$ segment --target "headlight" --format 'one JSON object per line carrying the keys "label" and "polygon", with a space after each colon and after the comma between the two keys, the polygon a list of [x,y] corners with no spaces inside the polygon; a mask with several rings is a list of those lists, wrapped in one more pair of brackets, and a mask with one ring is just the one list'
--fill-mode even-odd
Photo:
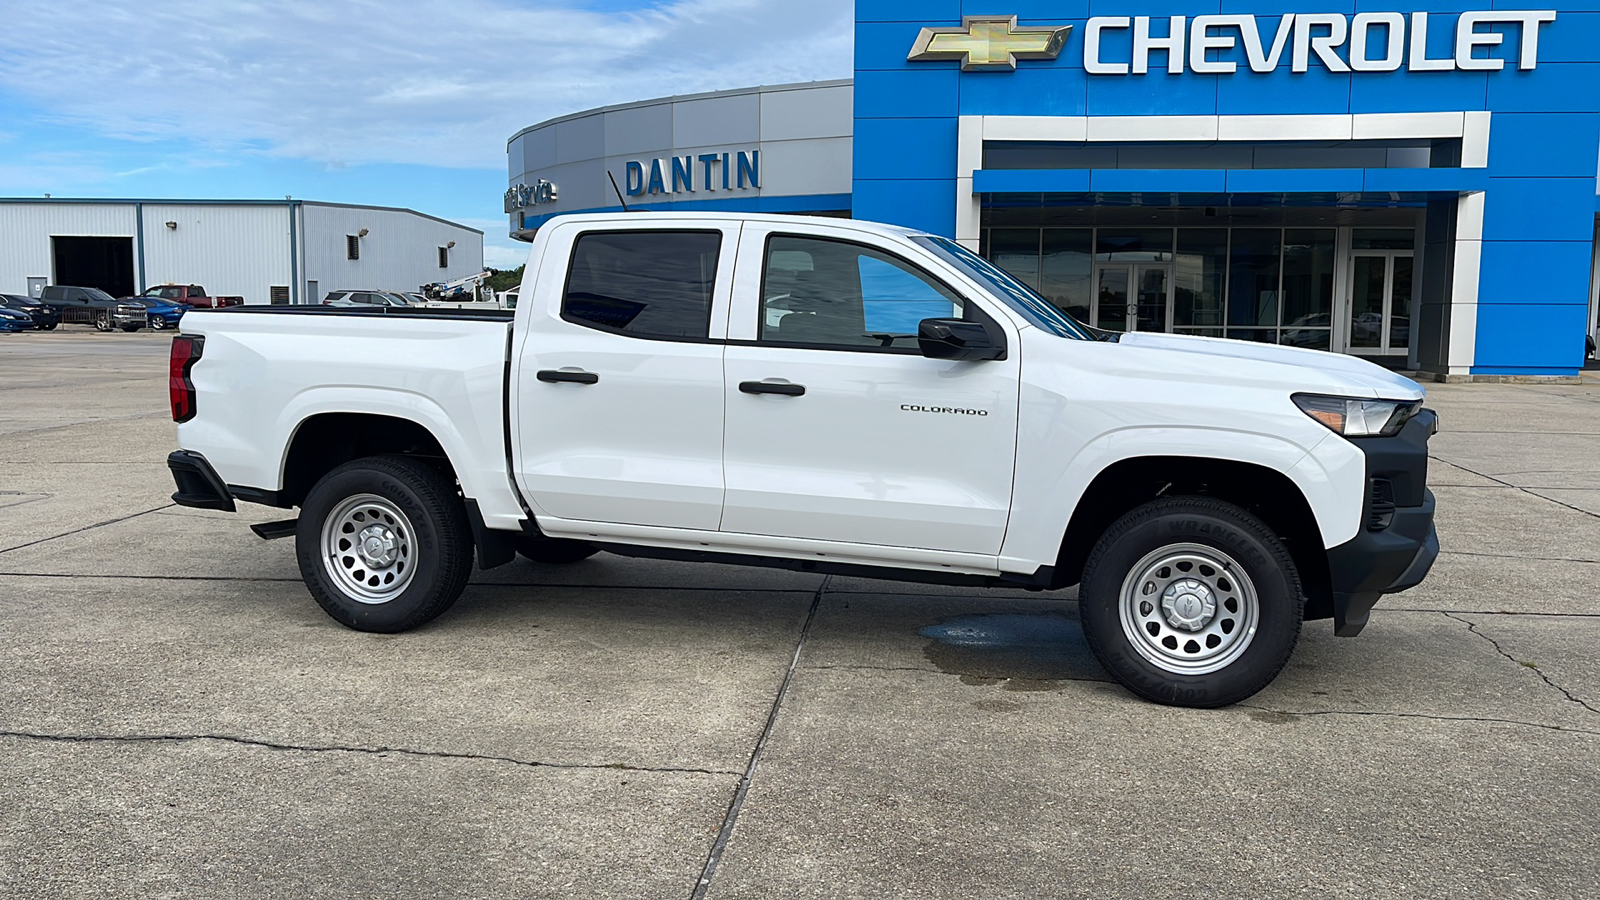
{"label": "headlight", "polygon": [[1391,436],[1398,433],[1410,419],[1421,410],[1423,401],[1370,400],[1306,394],[1295,394],[1292,398],[1296,405],[1309,416],[1344,437]]}

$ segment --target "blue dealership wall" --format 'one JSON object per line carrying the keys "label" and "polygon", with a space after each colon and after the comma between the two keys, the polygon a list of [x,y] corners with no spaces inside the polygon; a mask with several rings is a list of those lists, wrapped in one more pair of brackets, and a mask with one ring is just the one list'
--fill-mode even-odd
{"label": "blue dealership wall", "polygon": [[[1003,3],[944,0],[857,0],[855,55],[854,215],[952,234],[955,226],[956,132],[959,115],[1099,116],[1394,113],[1467,110],[1492,112],[1487,170],[1480,170],[1485,198],[1474,373],[1573,373],[1582,365],[1588,312],[1600,131],[1600,0],[1546,3],[1505,0],[1288,0],[1272,3],[1249,0],[1009,0]],[[1083,70],[1083,25],[1089,16],[1153,16],[1152,33],[1165,33],[1168,15],[1255,14],[1265,41],[1283,13],[1430,12],[1428,56],[1451,56],[1459,12],[1492,10],[1556,10],[1556,20],[1540,27],[1536,69],[1517,68],[1518,25],[1484,27],[1507,33],[1504,46],[1478,51],[1511,61],[1500,71],[1331,72],[1312,53],[1309,71],[1293,74],[1287,62],[1270,73],[1254,73],[1244,64],[1233,74],[1167,74],[1157,54],[1147,75],[1090,75]],[[963,15],[1018,15],[1020,25],[1074,25],[1063,54],[1054,61],[1021,61],[1015,72],[961,72],[957,62],[907,62],[906,57],[922,26],[959,26]],[[1103,44],[1105,61],[1127,61],[1126,39]],[[1151,172],[1152,184],[1178,174]],[[1237,46],[1227,58],[1244,58]]]}

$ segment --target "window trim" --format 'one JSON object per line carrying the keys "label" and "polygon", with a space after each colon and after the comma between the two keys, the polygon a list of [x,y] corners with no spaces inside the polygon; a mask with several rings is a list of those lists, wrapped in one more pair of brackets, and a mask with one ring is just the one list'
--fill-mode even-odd
{"label": "window trim", "polygon": [[[847,238],[824,235],[768,231],[763,240],[761,256],[761,272],[758,287],[755,339],[729,340],[729,344],[794,349],[923,356],[919,347],[871,347],[852,345],[792,342],[762,339],[765,320],[765,301],[772,239],[779,238],[810,240],[840,244],[870,250],[892,258],[937,284],[942,286],[961,301],[963,308],[962,320],[982,322],[1005,348],[1008,344],[1003,329],[967,295],[919,264],[886,248]],[[972,310],[979,310],[983,318],[969,318]]]}
{"label": "window trim", "polygon": [[[635,339],[683,343],[716,344],[726,343],[726,339],[710,337],[716,305],[717,282],[720,275],[729,232],[716,228],[629,228],[619,229],[599,228],[579,231],[572,239],[563,280],[558,315],[560,320],[579,327]],[[706,313],[705,335],[696,337],[637,333],[569,316],[566,307],[566,301],[570,292],[578,248],[583,238],[592,235],[633,235],[637,234],[691,234],[714,235],[718,238],[717,256],[709,283]]]}

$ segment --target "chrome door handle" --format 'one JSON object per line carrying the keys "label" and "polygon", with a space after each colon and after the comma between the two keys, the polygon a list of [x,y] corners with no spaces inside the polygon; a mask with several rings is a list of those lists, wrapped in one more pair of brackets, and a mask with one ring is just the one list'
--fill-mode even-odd
{"label": "chrome door handle", "polygon": [[739,390],[744,393],[751,394],[773,394],[789,396],[800,396],[805,394],[806,389],[803,385],[784,382],[756,381],[744,381],[739,384]]}
{"label": "chrome door handle", "polygon": [[596,374],[580,370],[578,371],[554,370],[547,369],[537,371],[536,376],[539,381],[549,383],[572,383],[589,385],[597,383],[600,377]]}

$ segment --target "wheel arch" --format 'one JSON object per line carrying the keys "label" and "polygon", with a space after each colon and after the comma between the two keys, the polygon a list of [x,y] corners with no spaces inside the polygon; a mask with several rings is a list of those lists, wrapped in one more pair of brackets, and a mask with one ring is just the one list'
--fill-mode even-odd
{"label": "wheel arch", "polygon": [[412,419],[375,413],[323,412],[308,416],[299,422],[290,434],[283,456],[280,499],[289,505],[300,506],[313,485],[331,470],[346,462],[367,456],[392,455],[415,458],[430,465],[452,480],[458,480],[456,469],[442,443],[427,426]]}
{"label": "wheel arch", "polygon": [[1145,456],[1122,459],[1102,469],[1083,492],[1069,521],[1055,563],[1053,586],[1062,587],[1079,582],[1087,556],[1106,529],[1129,511],[1158,497],[1201,496],[1230,502],[1256,515],[1283,541],[1295,564],[1307,596],[1306,619],[1326,618],[1332,616],[1332,599],[1326,549],[1312,508],[1301,488],[1287,475],[1268,466],[1230,459],[1172,456]]}

